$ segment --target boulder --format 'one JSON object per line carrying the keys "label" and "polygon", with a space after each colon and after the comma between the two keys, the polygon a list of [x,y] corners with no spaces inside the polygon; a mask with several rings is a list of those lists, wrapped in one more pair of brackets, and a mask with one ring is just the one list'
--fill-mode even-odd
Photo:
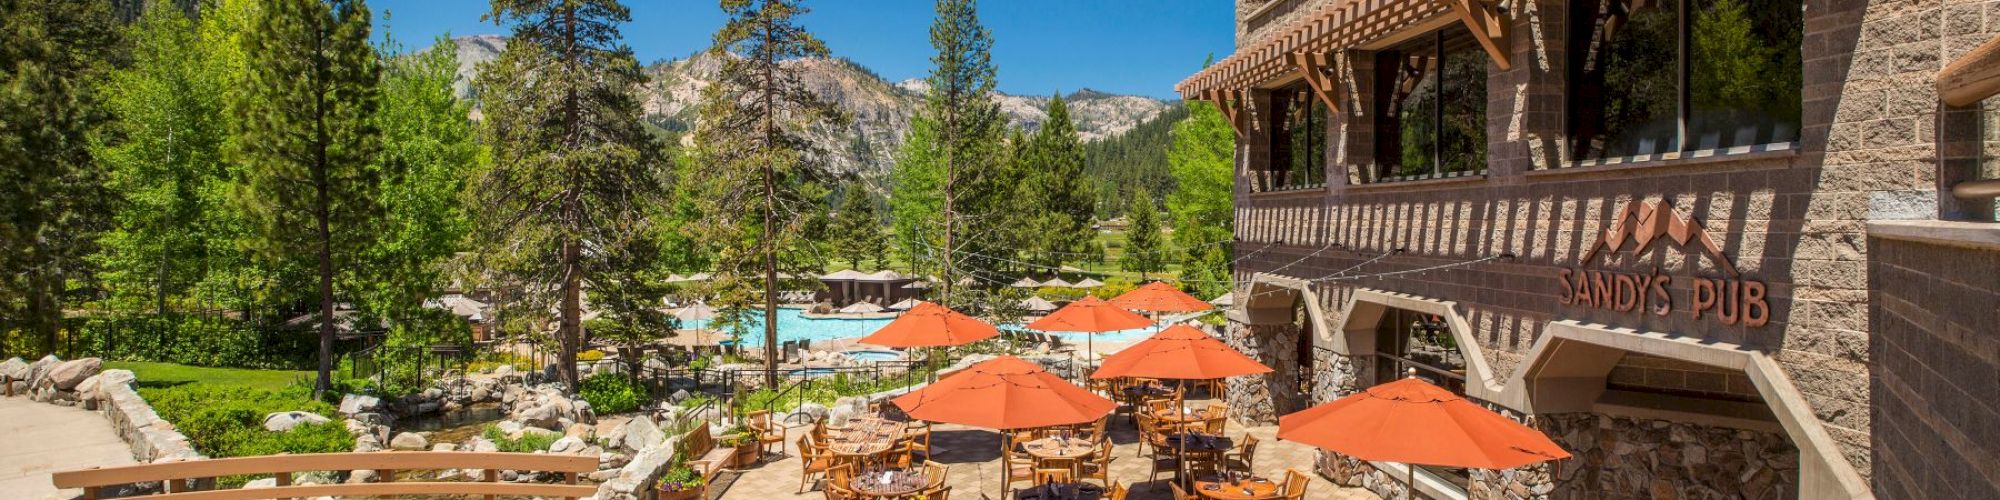
{"label": "boulder", "polygon": [[547,450],[552,453],[571,453],[582,450],[588,445],[581,439],[574,437],[565,437],[552,442]]}
{"label": "boulder", "polygon": [[494,425],[504,435],[512,436],[523,431],[525,425],[521,422],[510,420],[503,420]]}
{"label": "boulder", "polygon": [[28,377],[30,364],[17,357],[12,357],[0,363],[0,376],[12,380],[23,380]]}
{"label": "boulder", "polygon": [[429,441],[423,436],[417,433],[403,432],[394,436],[390,443],[390,448],[395,450],[410,451],[419,451],[429,448]]}
{"label": "boulder", "polygon": [[347,482],[353,484],[373,482],[377,477],[376,471],[372,470],[356,470],[351,473]]}
{"label": "boulder", "polygon": [[493,369],[493,373],[497,375],[511,375],[515,373],[515,368],[511,365],[501,365]]}
{"label": "boulder", "polygon": [[621,440],[613,441],[613,445],[636,451],[643,449],[647,446],[658,442],[664,437],[664,433],[652,422],[646,418],[635,418],[623,426],[624,432]]}
{"label": "boulder", "polygon": [[101,373],[98,375],[93,375],[85,379],[74,388],[79,397],[86,400],[92,400],[98,398],[98,394],[101,386]]}
{"label": "boulder", "polygon": [[50,370],[47,379],[57,389],[66,391],[73,390],[84,380],[99,373],[103,364],[99,358],[92,357],[73,360],[61,363]]}
{"label": "boulder", "polygon": [[136,375],[132,372],[128,370],[118,369],[100,371],[99,378],[99,390],[119,385],[130,387],[136,382]]}
{"label": "boulder", "polygon": [[829,409],[826,407],[817,403],[808,402],[799,406],[795,413],[798,414],[803,414],[809,417],[805,421],[813,421],[818,419],[827,415]]}
{"label": "boulder", "polygon": [[383,408],[381,400],[373,396],[345,394],[339,406],[339,411],[342,415],[349,416],[364,413],[379,413]]}
{"label": "boulder", "polygon": [[263,421],[263,425],[266,430],[274,432],[287,432],[301,424],[317,424],[330,422],[330,418],[309,412],[294,411],[278,412],[267,414]]}
{"label": "boulder", "polygon": [[476,437],[469,442],[467,447],[470,451],[479,452],[497,452],[499,451],[495,443],[483,437]]}
{"label": "boulder", "polygon": [[439,452],[450,452],[457,451],[456,445],[449,443],[437,443],[432,445],[430,451]]}
{"label": "boulder", "polygon": [[276,478],[264,478],[248,481],[241,487],[244,489],[273,488],[277,486],[276,482]]}
{"label": "boulder", "polygon": [[61,360],[52,354],[49,354],[29,365],[27,376],[23,378],[28,381],[30,387],[40,387],[42,378],[55,366],[61,363]]}
{"label": "boulder", "polygon": [[677,404],[689,399],[692,396],[685,390],[676,390],[670,397],[670,401]]}
{"label": "boulder", "polygon": [[514,412],[511,418],[529,426],[552,429],[557,428],[562,417],[560,411],[552,404],[540,404],[522,408]]}

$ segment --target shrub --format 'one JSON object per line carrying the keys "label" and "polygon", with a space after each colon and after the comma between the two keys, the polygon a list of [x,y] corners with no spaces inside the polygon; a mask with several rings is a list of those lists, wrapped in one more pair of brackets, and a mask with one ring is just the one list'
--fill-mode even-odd
{"label": "shrub", "polygon": [[602,359],[607,355],[603,351],[594,349],[579,352],[576,357],[579,362],[594,362]]}
{"label": "shrub", "polygon": [[[265,455],[344,452],[353,450],[354,440],[339,420],[318,424],[302,424],[287,432],[272,432],[263,429],[263,417],[271,413],[290,411],[305,411],[331,417],[337,414],[332,405],[311,398],[309,389],[297,386],[278,391],[257,390],[238,387],[210,387],[194,384],[161,388],[142,388],[140,392],[163,418],[176,426],[199,452],[211,458]],[[221,484],[230,487],[241,485],[250,476],[233,476],[221,479]]]}
{"label": "shrub", "polygon": [[559,439],[559,436],[549,433],[524,433],[518,438],[510,437],[496,426],[487,426],[481,436],[494,443],[497,449],[503,452],[518,453],[532,453],[548,449],[553,442]]}
{"label": "shrub", "polygon": [[663,474],[659,484],[661,489],[669,492],[686,491],[700,488],[705,483],[705,479],[684,463],[678,463]]}
{"label": "shrub", "polygon": [[639,393],[630,380],[618,374],[600,372],[587,377],[580,382],[578,392],[591,406],[597,414],[612,414],[626,412],[638,408],[640,401]]}

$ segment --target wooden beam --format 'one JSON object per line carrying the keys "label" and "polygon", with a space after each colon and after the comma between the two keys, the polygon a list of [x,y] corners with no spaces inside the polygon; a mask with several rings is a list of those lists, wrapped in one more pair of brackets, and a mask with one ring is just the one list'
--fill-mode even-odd
{"label": "wooden beam", "polygon": [[1957,107],[1973,106],[1987,98],[2000,93],[2000,37],[1995,37],[1948,64],[1938,75],[1937,88],[1941,101],[1950,106]]}
{"label": "wooden beam", "polygon": [[1338,77],[1332,71],[1333,67],[1330,54],[1325,52],[1306,53],[1302,52],[1295,52],[1288,55],[1294,64],[1302,70],[1306,81],[1318,98],[1327,105],[1330,110],[1336,112],[1340,111]]}
{"label": "wooden beam", "polygon": [[[1217,106],[1240,138],[1247,137],[1247,131],[1242,119],[1242,105],[1240,91],[1209,90],[1206,97]],[[1231,94],[1236,94],[1237,99],[1230,100]]]}
{"label": "wooden beam", "polygon": [[1458,18],[1468,29],[1472,36],[1489,55],[1493,62],[1502,70],[1511,69],[1509,46],[1505,22],[1493,5],[1483,0],[1445,0]]}

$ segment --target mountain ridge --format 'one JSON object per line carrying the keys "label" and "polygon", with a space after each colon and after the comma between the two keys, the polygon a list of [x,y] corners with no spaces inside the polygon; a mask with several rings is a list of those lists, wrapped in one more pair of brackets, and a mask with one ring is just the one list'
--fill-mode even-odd
{"label": "mountain ridge", "polygon": [[[847,127],[838,130],[818,129],[807,132],[814,142],[830,154],[828,160],[833,170],[873,177],[885,175],[916,111],[921,107],[926,88],[918,78],[892,83],[860,63],[841,57],[789,60],[785,64],[798,68],[805,85],[833,105],[847,111],[853,119]],[[686,132],[694,126],[701,87],[711,82],[720,69],[720,59],[706,52],[649,64],[643,69],[649,77],[642,98],[648,122],[670,133]],[[1122,135],[1177,103],[1150,97],[1114,94],[1083,87],[1064,96],[1083,142],[1089,143]],[[474,93],[469,83],[476,75],[478,65],[496,58],[506,45],[506,37],[496,35],[457,36],[461,96]],[[1029,130],[1040,127],[1050,96],[1019,96],[995,92],[995,98],[1010,125]]]}

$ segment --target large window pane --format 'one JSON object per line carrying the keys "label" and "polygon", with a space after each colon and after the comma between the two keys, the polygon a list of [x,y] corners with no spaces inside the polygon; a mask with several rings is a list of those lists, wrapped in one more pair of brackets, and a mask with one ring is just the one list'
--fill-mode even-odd
{"label": "large window pane", "polygon": [[1307,84],[1302,82],[1273,92],[1274,111],[1271,115],[1271,149],[1272,161],[1269,168],[1271,190],[1319,186],[1323,184],[1327,151],[1326,128],[1329,112],[1322,102],[1313,94]]}
{"label": "large window pane", "polygon": [[1573,24],[1570,36],[1570,50],[1576,57],[1569,68],[1568,125],[1573,158],[1584,160],[1655,154],[1678,150],[1679,85],[1677,75],[1679,33],[1678,0],[1579,0],[1571,3]]}
{"label": "large window pane", "polygon": [[[2000,96],[1986,99],[1979,104],[1980,118],[1980,150],[1978,170],[1975,174],[1975,179],[2000,179]],[[2000,222],[2000,200],[1984,200],[1985,220]]]}
{"label": "large window pane", "polygon": [[1797,0],[1692,0],[1689,36],[1689,95],[1692,112],[1688,133],[1692,149],[1709,149],[1796,141],[1800,123],[1802,78],[1799,46],[1802,29],[1801,9]]}
{"label": "large window pane", "polygon": [[1455,28],[1433,33],[1377,54],[1377,123],[1375,144],[1382,177],[1402,177],[1479,171],[1486,168],[1486,103],[1487,55],[1463,28]]}

